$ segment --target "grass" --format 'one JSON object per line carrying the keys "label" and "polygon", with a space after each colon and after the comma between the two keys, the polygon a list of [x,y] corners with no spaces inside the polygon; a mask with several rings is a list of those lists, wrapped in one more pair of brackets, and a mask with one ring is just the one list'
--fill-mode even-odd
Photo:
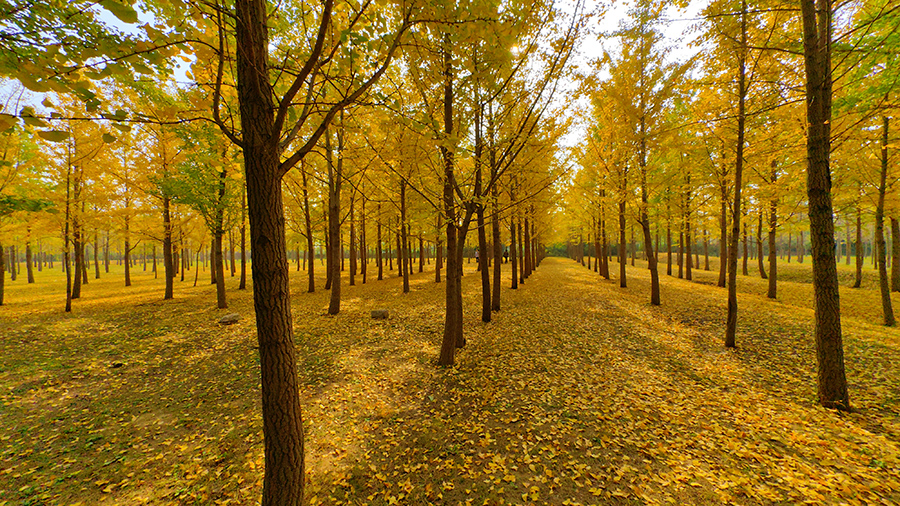
{"label": "grass", "polygon": [[[432,271],[413,275],[410,294],[402,294],[398,277],[345,288],[341,315],[327,317],[328,292],[305,294],[305,273],[292,271],[293,309],[306,438],[309,504],[696,504],[895,503],[900,501],[900,382],[900,333],[880,326],[880,302],[872,283],[841,291],[847,371],[854,413],[844,414],[818,408],[815,401],[815,359],[809,264],[780,264],[779,299],[766,299],[766,281],[740,276],[738,350],[723,350],[724,292],[715,286],[716,272],[695,271],[695,282],[662,276],[662,307],[650,307],[646,269],[629,266],[627,290],[568,260],[550,258],[515,292],[504,270],[503,308],[489,325],[480,322],[480,297],[472,263],[464,266],[465,331],[469,341],[453,369],[435,367],[443,323],[443,284],[435,285]],[[7,281],[7,303],[0,311],[0,504],[258,504],[263,468],[258,371],[251,293],[236,291],[236,278],[227,278],[230,309],[217,311],[213,286],[176,282],[175,300],[162,301],[163,281],[138,270],[132,287],[124,288],[120,270],[91,281],[71,314],[64,314],[64,278],[58,270],[39,272],[36,285]],[[227,311],[241,314],[241,322],[224,328],[215,322]],[[370,309],[389,308],[389,320],[369,320]]]}

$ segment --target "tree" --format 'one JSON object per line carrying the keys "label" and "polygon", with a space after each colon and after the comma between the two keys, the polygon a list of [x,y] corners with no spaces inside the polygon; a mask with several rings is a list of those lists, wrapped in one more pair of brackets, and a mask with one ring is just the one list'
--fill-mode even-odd
{"label": "tree", "polygon": [[810,234],[812,241],[813,282],[815,297],[815,332],[818,367],[817,385],[819,403],[825,407],[850,410],[849,396],[844,366],[839,294],[835,254],[833,212],[831,198],[831,174],[829,162],[831,149],[832,64],[831,60],[833,7],[831,0],[800,0],[804,51],[807,129],[807,194],[809,201]]}

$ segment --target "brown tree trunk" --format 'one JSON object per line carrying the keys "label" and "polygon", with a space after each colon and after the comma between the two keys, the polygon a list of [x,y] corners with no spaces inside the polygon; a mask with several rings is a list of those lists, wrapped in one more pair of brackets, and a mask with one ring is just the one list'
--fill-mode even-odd
{"label": "brown tree trunk", "polygon": [[383,261],[382,238],[382,230],[381,217],[380,202],[377,207],[376,234],[376,259],[378,272],[377,276],[377,280],[383,280]]}
{"label": "brown tree trunk", "polygon": [[[494,261],[493,270],[493,281],[491,303],[491,311],[499,311],[501,308],[501,293],[500,286],[501,280],[502,252],[503,246],[501,242],[501,236],[499,212],[499,192],[498,185],[494,184],[491,189],[491,220],[492,232],[493,254]],[[494,167],[494,152],[491,153],[492,163]]]}
{"label": "brown tree trunk", "polygon": [[174,294],[174,266],[172,236],[172,226],[170,210],[170,198],[168,194],[164,194],[163,201],[163,218],[164,226],[163,249],[164,264],[165,284],[164,300],[172,299]]}
{"label": "brown tree trunk", "polygon": [[719,276],[717,286],[722,287],[726,286],[728,259],[728,249],[729,247],[727,225],[728,227],[727,216],[727,202],[728,198],[727,191],[727,185],[723,182],[720,186],[720,229],[719,252]]}
{"label": "brown tree trunk", "polygon": [[900,222],[894,217],[890,218],[891,224],[891,234],[892,238],[891,245],[892,254],[891,271],[891,291],[897,292],[900,291]]}
{"label": "brown tree trunk", "polygon": [[365,195],[363,195],[361,205],[359,248],[360,264],[362,280],[363,285],[367,282],[368,251],[367,247],[366,224],[366,210],[365,212],[366,200]]}
{"label": "brown tree trunk", "polygon": [[862,212],[861,207],[858,203],[857,207],[855,251],[856,263],[855,281],[852,288],[859,288],[861,287],[864,258],[864,252],[862,240]]}
{"label": "brown tree trunk", "polygon": [[745,69],[747,48],[747,0],[741,0],[741,36],[738,61],[738,101],[737,146],[735,166],[734,199],[732,214],[732,232],[728,255],[728,290],[725,347],[730,348],[736,347],[735,337],[737,324],[737,256],[739,236],[741,230],[742,178],[745,125],[745,103],[747,94]]}
{"label": "brown tree trunk", "polygon": [[883,116],[883,131],[881,151],[881,166],[878,199],[875,216],[876,226],[875,234],[876,238],[876,248],[878,259],[879,282],[882,302],[884,321],[884,326],[892,326],[896,324],[892,307],[889,282],[886,263],[887,251],[884,230],[884,215],[885,195],[887,187],[888,157],[888,144],[889,122],[888,116]]}
{"label": "brown tree trunk", "polygon": [[[26,264],[27,284],[31,284],[35,283],[34,277],[32,252],[30,238],[31,229],[29,224],[27,230],[26,249],[25,253],[26,259]],[[96,253],[95,255],[95,267],[98,271],[98,278],[99,276],[99,268],[96,262]]]}
{"label": "brown tree trunk", "polygon": [[[609,252],[608,240],[606,232],[605,208],[601,205],[600,216],[601,251],[601,274],[606,280],[610,279],[609,266],[609,257],[608,250]],[[601,190],[601,197],[605,197],[605,190]]]}
{"label": "brown tree trunk", "polygon": [[[509,252],[510,256],[512,277],[511,284],[511,289],[518,289],[518,267],[517,244],[517,239],[515,219],[513,216],[510,216],[510,248]],[[511,200],[512,202],[512,189],[510,192]]]}
{"label": "brown tree trunk", "polygon": [[216,283],[217,305],[219,309],[227,308],[225,288],[224,269],[223,239],[224,235],[224,219],[225,205],[224,200],[226,191],[227,173],[227,169],[223,167],[219,174],[219,180],[217,204],[216,208],[213,250],[213,267],[215,274]]}
{"label": "brown tree trunk", "polygon": [[[238,290],[246,290],[246,266],[247,262],[246,235],[246,214],[247,210],[246,201],[246,187],[244,186],[241,193],[241,216],[240,239],[241,271]],[[312,271],[312,266],[310,266],[310,271]],[[308,210],[308,201],[307,203],[307,212]],[[307,228],[308,233],[311,231]],[[306,226],[309,226],[308,221]],[[309,217],[307,213],[307,220]]]}
{"label": "brown tree trunk", "polygon": [[626,266],[627,258],[625,249],[626,245],[625,211],[626,205],[624,187],[620,197],[618,213],[619,225],[619,243],[617,248],[618,252],[620,283],[621,288],[627,288],[626,275]]}
{"label": "brown tree trunk", "polygon": [[804,59],[806,71],[807,141],[807,190],[812,241],[813,279],[815,298],[815,329],[818,366],[818,396],[821,406],[850,410],[849,397],[844,366],[838,282],[834,250],[834,234],[830,168],[830,128],[832,87],[830,54],[833,9],[830,0],[800,0],[804,35]]}
{"label": "brown tree trunk", "polygon": [[[262,506],[301,506],[303,499],[303,488],[305,477],[301,412],[290,305],[285,223],[279,171],[279,133],[275,125],[275,108],[267,61],[269,47],[266,6],[264,0],[236,0],[237,88],[239,103],[251,236],[253,291],[260,359],[265,466]],[[330,14],[331,2],[326,0],[325,8]]]}
{"label": "brown tree trunk", "polygon": [[[461,294],[462,256],[462,249],[465,242],[465,233],[458,235],[456,206],[454,196],[454,160],[453,151],[446,146],[441,145],[441,151],[444,163],[443,202],[446,225],[447,259],[447,273],[445,303],[445,323],[439,361],[439,365],[448,366],[454,364],[455,349],[464,345],[464,338],[462,330],[462,298]],[[443,36],[443,75],[444,79],[443,112],[445,138],[450,139],[453,134],[453,73],[449,32]]]}
{"label": "brown tree trunk", "polygon": [[351,191],[349,216],[350,226],[349,249],[349,260],[350,264],[349,281],[349,286],[355,286],[355,279],[357,271],[357,253],[356,244],[357,240],[355,222],[355,192]]}
{"label": "brown tree trunk", "polygon": [[[769,270],[768,286],[767,297],[774,299],[777,297],[777,247],[776,243],[777,221],[777,208],[778,200],[776,196],[770,202],[769,226],[768,235],[769,252],[768,256]],[[771,183],[774,185],[777,180],[777,168],[773,162]]]}
{"label": "brown tree trunk", "polygon": [[768,277],[766,273],[765,267],[763,259],[764,255],[764,250],[762,237],[763,219],[763,209],[761,206],[758,213],[757,233],[756,237],[758,270],[761,278],[766,280]]}
{"label": "brown tree trunk", "polygon": [[525,268],[523,250],[524,249],[522,224],[521,217],[517,217],[517,223],[516,227],[517,231],[518,252],[519,270],[519,283],[524,285],[525,279]]}
{"label": "brown tree trunk", "polygon": [[340,313],[341,285],[341,270],[343,247],[340,228],[340,204],[342,180],[343,144],[342,126],[338,126],[337,130],[338,146],[338,155],[336,164],[334,163],[330,139],[332,133],[326,132],[325,137],[326,153],[328,170],[329,190],[328,213],[329,235],[329,241],[331,245],[331,263],[329,267],[331,275],[331,285],[330,302],[327,314],[334,315]]}
{"label": "brown tree trunk", "polygon": [[[524,277],[528,278],[532,272],[533,268],[532,266],[531,249],[531,237],[528,214],[525,215],[524,222],[524,241],[523,245],[524,263]],[[583,259],[583,247],[582,250],[582,265],[584,264]]]}
{"label": "brown tree trunk", "polygon": [[220,309],[228,308],[226,299],[224,274],[225,270],[224,266],[223,241],[224,232],[218,225],[214,235],[213,256],[213,265],[216,275],[216,284],[217,306]]}
{"label": "brown tree trunk", "polygon": [[709,235],[708,231],[705,227],[703,231],[704,245],[704,271],[710,271],[709,252]]}
{"label": "brown tree trunk", "polygon": [[746,276],[749,275],[748,262],[749,258],[748,241],[748,225],[744,219],[744,215],[741,220],[745,222],[742,225],[742,244],[743,248],[742,263],[742,274]]}
{"label": "brown tree trunk", "polygon": [[[5,255],[2,243],[0,243],[0,306],[4,305],[5,291],[6,266],[6,262]],[[70,311],[70,303],[67,296],[67,308],[68,306]]]}
{"label": "brown tree trunk", "polygon": [[402,251],[402,254],[398,256],[398,262],[401,266],[401,271],[403,278],[403,293],[409,293],[410,289],[409,280],[409,263],[408,261],[410,254],[408,246],[408,239],[406,223],[407,222],[406,213],[406,180],[401,178],[400,183],[400,221],[399,225],[400,233],[398,247],[398,251]]}
{"label": "brown tree trunk", "polygon": [[673,271],[672,252],[672,244],[671,221],[671,216],[669,210],[669,205],[667,202],[667,218],[666,235],[667,257],[667,275],[671,276]]}

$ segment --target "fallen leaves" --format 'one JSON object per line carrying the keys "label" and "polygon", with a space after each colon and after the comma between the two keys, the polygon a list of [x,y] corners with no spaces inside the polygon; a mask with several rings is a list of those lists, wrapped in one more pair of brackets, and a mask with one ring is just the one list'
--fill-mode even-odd
{"label": "fallen leaves", "polygon": [[[293,296],[306,434],[307,494],[310,504],[648,504],[867,503],[900,501],[899,333],[869,324],[865,308],[855,320],[852,309],[867,302],[865,290],[852,293],[845,316],[845,341],[855,414],[839,414],[816,407],[810,309],[802,283],[782,283],[783,301],[773,302],[756,293],[755,281],[743,278],[738,351],[721,349],[722,292],[716,287],[663,278],[663,307],[646,305],[646,272],[629,267],[629,289],[623,290],[568,260],[548,259],[519,291],[503,290],[503,308],[487,326],[478,322],[479,285],[464,277],[467,345],[454,369],[435,368],[438,341],[433,329],[442,317],[443,288],[427,273],[412,277],[412,293],[400,297],[397,277],[347,289],[343,314],[324,318],[328,292]],[[16,501],[100,504],[254,504],[259,500],[264,462],[258,408],[258,365],[251,317],[225,330],[217,327],[211,287],[176,292],[178,303],[159,304],[159,281],[137,277],[133,298],[123,303],[116,280],[92,282],[75,316],[26,304],[8,307],[16,315],[0,323],[0,401],[0,485]],[[252,315],[250,294],[234,293],[231,310]],[[372,324],[367,312],[374,307],[391,307],[392,319]]]}

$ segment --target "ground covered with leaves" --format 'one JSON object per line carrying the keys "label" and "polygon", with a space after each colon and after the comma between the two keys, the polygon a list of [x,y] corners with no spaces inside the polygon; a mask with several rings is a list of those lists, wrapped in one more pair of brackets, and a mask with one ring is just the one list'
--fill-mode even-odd
{"label": "ground covered with leaves", "polygon": [[[854,413],[842,414],[816,406],[812,289],[803,273],[810,264],[782,266],[786,275],[776,302],[765,298],[765,280],[740,276],[738,350],[723,349],[724,295],[713,272],[695,271],[695,282],[662,276],[662,307],[649,306],[649,278],[643,266],[628,267],[628,289],[569,260],[550,258],[517,290],[510,290],[505,269],[502,309],[489,324],[480,323],[478,281],[469,263],[464,280],[467,347],[459,352],[455,368],[435,367],[443,324],[443,285],[434,284],[433,271],[413,275],[411,294],[402,294],[398,277],[345,288],[341,315],[327,317],[328,292],[303,293],[305,272],[295,272],[293,305],[307,440],[308,497],[310,504],[797,504],[894,504],[900,501],[900,333],[880,326],[880,306],[874,289],[842,290],[846,361]],[[161,301],[162,281],[139,271],[133,287],[123,288],[120,273],[89,282],[71,314],[63,314],[62,274],[44,271],[35,285],[7,283],[7,304],[0,309],[0,504],[257,504],[263,471],[257,351],[250,293],[229,290],[230,310],[216,310],[213,287],[177,283],[175,300]],[[241,313],[241,322],[224,328],[215,322],[225,312]],[[388,320],[370,320],[369,310],[385,308],[392,314]]]}

